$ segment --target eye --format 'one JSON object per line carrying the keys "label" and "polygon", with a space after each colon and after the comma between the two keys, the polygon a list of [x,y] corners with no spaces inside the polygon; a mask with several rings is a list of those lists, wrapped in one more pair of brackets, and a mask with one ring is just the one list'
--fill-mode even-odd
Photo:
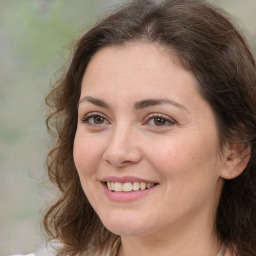
{"label": "eye", "polygon": [[98,113],[90,113],[85,116],[85,117],[81,119],[81,122],[87,124],[91,126],[101,126],[109,123],[107,119],[102,115]]}
{"label": "eye", "polygon": [[146,122],[144,124],[153,126],[162,127],[166,127],[174,125],[176,122],[174,120],[167,116],[162,114],[151,114],[146,117]]}

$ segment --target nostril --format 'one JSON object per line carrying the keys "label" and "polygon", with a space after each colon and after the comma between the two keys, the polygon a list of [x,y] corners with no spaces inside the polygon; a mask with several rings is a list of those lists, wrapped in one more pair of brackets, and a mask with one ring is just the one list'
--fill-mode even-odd
{"label": "nostril", "polygon": [[122,140],[122,135],[120,135],[110,141],[109,144],[105,150],[103,154],[103,159],[110,164],[116,167],[123,167],[132,164],[137,163],[141,160],[142,156],[142,153],[135,143],[131,142],[133,141]]}
{"label": "nostril", "polygon": [[129,165],[133,163],[133,161],[127,160],[122,160],[124,159],[118,156],[112,156],[114,155],[106,157],[105,153],[102,158],[109,164],[116,167],[121,168]]}

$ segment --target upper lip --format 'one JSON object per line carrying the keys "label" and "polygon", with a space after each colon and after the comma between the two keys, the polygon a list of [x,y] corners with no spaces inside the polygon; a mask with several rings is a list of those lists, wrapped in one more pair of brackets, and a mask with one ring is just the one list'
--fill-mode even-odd
{"label": "upper lip", "polygon": [[122,183],[131,182],[137,182],[154,183],[159,183],[154,181],[153,181],[131,176],[124,176],[120,177],[116,176],[107,176],[100,180],[103,182],[118,182]]}

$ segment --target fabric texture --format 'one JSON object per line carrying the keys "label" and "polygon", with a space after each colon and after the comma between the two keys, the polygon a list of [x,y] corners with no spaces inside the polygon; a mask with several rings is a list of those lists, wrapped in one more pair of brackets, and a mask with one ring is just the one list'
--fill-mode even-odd
{"label": "fabric texture", "polygon": [[[45,244],[41,244],[38,249],[37,249],[35,253],[33,253],[25,255],[20,254],[10,255],[13,256],[56,256],[56,252],[55,254],[54,251],[49,245],[48,248]],[[216,256],[224,256],[225,250],[225,248],[223,244],[219,252]]]}

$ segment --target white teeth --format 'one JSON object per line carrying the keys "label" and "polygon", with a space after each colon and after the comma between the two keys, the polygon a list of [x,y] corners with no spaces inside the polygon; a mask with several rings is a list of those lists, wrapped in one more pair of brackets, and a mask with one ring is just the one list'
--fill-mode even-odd
{"label": "white teeth", "polygon": [[136,191],[140,189],[140,187],[139,182],[134,182],[133,185],[132,189],[134,190],[132,191]]}
{"label": "white teeth", "polygon": [[154,184],[152,183],[147,183],[146,186],[148,189],[154,186]]}
{"label": "white teeth", "polygon": [[123,191],[126,192],[131,192],[133,187],[131,183],[129,181],[128,183],[124,183],[123,186]]}
{"label": "white teeth", "polygon": [[117,182],[114,183],[113,181],[114,185],[114,190],[112,185],[112,188],[113,190],[118,192],[122,192],[123,190],[123,185],[121,183]]}
{"label": "white teeth", "polygon": [[115,182],[111,182],[111,190],[115,190]]}
{"label": "white teeth", "polygon": [[146,186],[146,183],[142,182],[141,184],[140,182],[140,188],[141,190],[145,190]]}
{"label": "white teeth", "polygon": [[107,182],[107,185],[108,189],[113,191],[120,192],[128,192],[142,190],[148,189],[153,187],[154,185],[154,183],[136,182],[131,183],[131,182],[122,183],[118,182]]}

